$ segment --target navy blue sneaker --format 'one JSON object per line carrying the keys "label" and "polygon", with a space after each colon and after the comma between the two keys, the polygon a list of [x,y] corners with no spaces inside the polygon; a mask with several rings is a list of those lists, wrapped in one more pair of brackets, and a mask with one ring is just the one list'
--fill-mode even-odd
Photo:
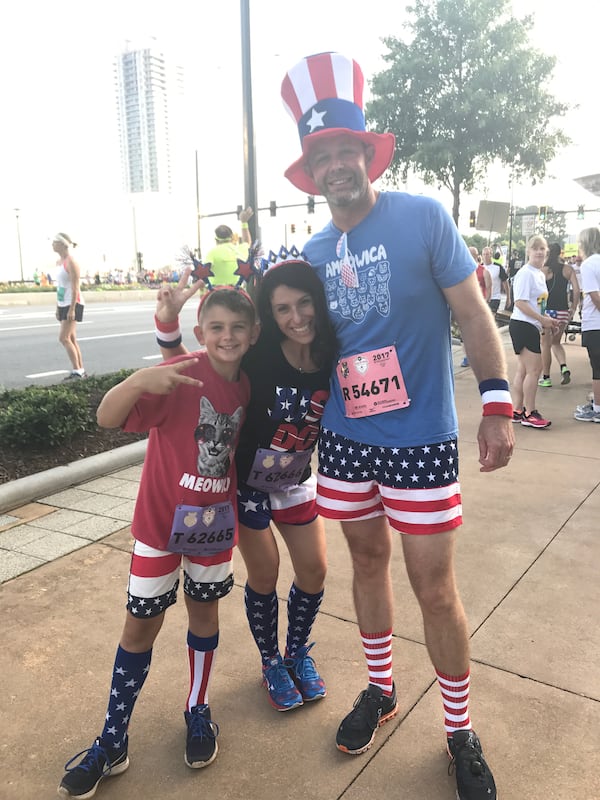
{"label": "navy blue sneaker", "polygon": [[456,776],[458,800],[496,800],[497,795],[494,779],[490,769],[483,756],[480,741],[473,730],[458,730],[447,738],[447,747],[451,762],[448,770],[450,775],[454,770]]}
{"label": "navy blue sneaker", "polygon": [[[112,750],[101,738],[97,738],[91,747],[78,753],[69,761],[65,765],[66,772],[58,788],[58,796],[62,798],[76,798],[83,800],[93,797],[101,780],[105,778],[118,775],[124,772],[129,767],[129,761],[127,753],[127,739],[125,742],[124,747],[116,751]],[[83,755],[79,764],[74,767],[70,766]]]}
{"label": "navy blue sneaker", "polygon": [[184,715],[187,727],[186,747],[184,757],[185,762],[188,767],[196,769],[206,767],[214,761],[217,755],[218,749],[216,738],[219,732],[219,726],[211,720],[210,707],[204,703],[193,707],[190,712],[185,711]]}
{"label": "navy blue sneaker", "polygon": [[384,695],[382,689],[370,683],[368,688],[360,693],[355,702],[352,710],[343,720],[338,729],[336,737],[336,745],[338,749],[349,754],[357,755],[363,753],[371,747],[378,727],[395,716],[398,710],[395,685],[391,696]]}
{"label": "navy blue sneaker", "polygon": [[269,697],[269,701],[276,710],[284,712],[291,710],[303,704],[303,699],[301,694],[295,684],[286,665],[280,654],[270,659],[269,664],[263,665],[263,684],[267,689]]}
{"label": "navy blue sneaker", "polygon": [[311,701],[320,699],[326,696],[326,688],[324,682],[316,668],[314,660],[308,653],[314,645],[312,642],[309,646],[304,646],[298,650],[294,657],[288,657],[284,660],[294,682],[301,694],[304,701]]}

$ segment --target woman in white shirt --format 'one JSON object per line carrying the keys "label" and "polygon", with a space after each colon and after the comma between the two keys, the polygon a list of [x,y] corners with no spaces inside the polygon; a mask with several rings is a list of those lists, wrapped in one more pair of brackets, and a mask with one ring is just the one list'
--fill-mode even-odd
{"label": "woman in white shirt", "polygon": [[57,277],[57,304],[56,317],[60,324],[59,342],[64,346],[72,366],[72,370],[64,380],[80,379],[86,377],[81,351],[76,336],[76,329],[77,323],[83,320],[84,302],[81,292],[80,281],[80,269],[72,254],[71,250],[77,246],[66,233],[57,233],[53,239],[52,248],[59,257],[57,263],[58,268]]}
{"label": "woman in white shirt", "polygon": [[578,408],[574,415],[575,419],[582,421],[600,422],[600,230],[597,226],[581,230],[578,238],[580,255],[583,259],[581,266],[581,287],[583,294],[582,315],[582,345],[587,348],[592,371],[593,402]]}
{"label": "woman in white shirt", "polygon": [[552,423],[543,417],[536,408],[536,397],[539,376],[542,368],[541,345],[540,334],[547,330],[551,333],[556,326],[556,322],[545,314],[545,306],[548,293],[544,274],[542,270],[549,247],[544,237],[535,234],[527,243],[527,262],[516,274],[513,285],[514,306],[509,325],[509,329],[514,351],[518,356],[518,366],[512,385],[513,404],[514,410],[513,421],[527,427],[546,428]]}

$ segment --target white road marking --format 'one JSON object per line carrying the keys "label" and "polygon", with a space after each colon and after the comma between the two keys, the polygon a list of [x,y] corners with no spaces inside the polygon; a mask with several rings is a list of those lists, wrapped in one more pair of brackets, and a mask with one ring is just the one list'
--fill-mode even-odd
{"label": "white road marking", "polygon": [[68,370],[58,370],[54,371],[39,373],[24,375],[28,379],[41,378],[48,377],[56,375],[64,374],[68,374]]}

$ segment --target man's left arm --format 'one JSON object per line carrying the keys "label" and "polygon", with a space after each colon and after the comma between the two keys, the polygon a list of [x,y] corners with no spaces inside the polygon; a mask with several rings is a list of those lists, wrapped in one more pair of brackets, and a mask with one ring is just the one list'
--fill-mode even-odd
{"label": "man's left arm", "polygon": [[506,466],[512,454],[514,445],[514,435],[512,427],[512,408],[508,391],[507,367],[500,336],[492,315],[484,300],[474,272],[460,283],[443,290],[447,301],[460,328],[467,356],[479,385],[484,405],[484,412],[478,432],[480,471],[487,472]]}

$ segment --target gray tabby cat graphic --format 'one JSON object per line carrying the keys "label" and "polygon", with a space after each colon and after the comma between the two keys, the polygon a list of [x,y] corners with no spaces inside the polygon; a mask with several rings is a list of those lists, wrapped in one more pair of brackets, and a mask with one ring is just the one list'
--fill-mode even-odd
{"label": "gray tabby cat graphic", "polygon": [[226,475],[231,463],[232,445],[236,439],[243,415],[243,409],[241,405],[232,416],[215,410],[210,400],[203,396],[200,401],[200,416],[194,435],[199,451],[197,464],[198,472],[201,476],[214,477],[222,477]]}

